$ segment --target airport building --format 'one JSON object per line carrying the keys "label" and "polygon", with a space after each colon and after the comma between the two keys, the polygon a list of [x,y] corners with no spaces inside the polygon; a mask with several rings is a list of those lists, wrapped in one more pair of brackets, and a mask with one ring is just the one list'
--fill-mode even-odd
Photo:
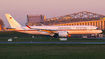
{"label": "airport building", "polygon": [[28,22],[29,27],[30,26],[34,26],[33,25],[39,26],[43,24],[44,25],[50,25],[48,26],[52,25],[57,26],[61,26],[74,25],[90,25],[99,27],[101,30],[105,30],[105,15],[103,15],[95,13],[84,11],[83,12],[79,12],[71,14],[61,16],[48,19],[38,22],[34,22],[32,23]]}
{"label": "airport building", "polygon": [[27,15],[27,23],[31,24],[44,21],[46,18],[44,15]]}

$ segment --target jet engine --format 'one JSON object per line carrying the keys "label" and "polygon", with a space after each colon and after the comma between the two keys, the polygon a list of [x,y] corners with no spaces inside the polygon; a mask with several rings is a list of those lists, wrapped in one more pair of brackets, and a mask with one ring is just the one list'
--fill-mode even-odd
{"label": "jet engine", "polygon": [[59,37],[67,37],[68,36],[68,32],[66,31],[59,31],[58,34]]}

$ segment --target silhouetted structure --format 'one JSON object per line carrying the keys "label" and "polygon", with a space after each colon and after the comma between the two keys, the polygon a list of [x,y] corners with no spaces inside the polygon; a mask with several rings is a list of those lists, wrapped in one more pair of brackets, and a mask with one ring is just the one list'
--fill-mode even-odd
{"label": "silhouetted structure", "polygon": [[0,30],[3,30],[4,24],[1,18],[0,19]]}

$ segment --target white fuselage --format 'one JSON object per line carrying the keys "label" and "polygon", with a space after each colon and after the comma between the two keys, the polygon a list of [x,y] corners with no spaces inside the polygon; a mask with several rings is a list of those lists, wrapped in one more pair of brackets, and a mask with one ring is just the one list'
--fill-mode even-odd
{"label": "white fuselage", "polygon": [[84,26],[86,25],[82,26],[78,25],[76,26],[30,26],[31,28],[35,28],[33,29],[29,29],[29,28],[25,26],[26,27],[20,27],[16,28],[16,30],[14,31],[21,32],[31,34],[39,34],[46,35],[50,35],[50,33],[44,31],[36,30],[38,29],[42,29],[54,31],[54,33],[57,33],[61,31],[65,31],[69,33],[67,34],[95,34],[102,33],[102,31],[95,26]]}

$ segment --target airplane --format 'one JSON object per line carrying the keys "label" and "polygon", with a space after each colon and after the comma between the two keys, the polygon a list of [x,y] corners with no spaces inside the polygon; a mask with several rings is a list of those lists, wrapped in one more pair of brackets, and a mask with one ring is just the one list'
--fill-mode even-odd
{"label": "airplane", "polygon": [[14,31],[19,32],[30,34],[35,34],[46,35],[55,36],[56,35],[60,37],[68,37],[68,35],[77,34],[97,34],[102,33],[102,29],[101,31],[98,27],[94,26],[86,25],[79,25],[65,26],[31,26],[25,25],[27,26],[22,26],[9,14],[5,14],[8,21],[12,29],[13,27]]}

